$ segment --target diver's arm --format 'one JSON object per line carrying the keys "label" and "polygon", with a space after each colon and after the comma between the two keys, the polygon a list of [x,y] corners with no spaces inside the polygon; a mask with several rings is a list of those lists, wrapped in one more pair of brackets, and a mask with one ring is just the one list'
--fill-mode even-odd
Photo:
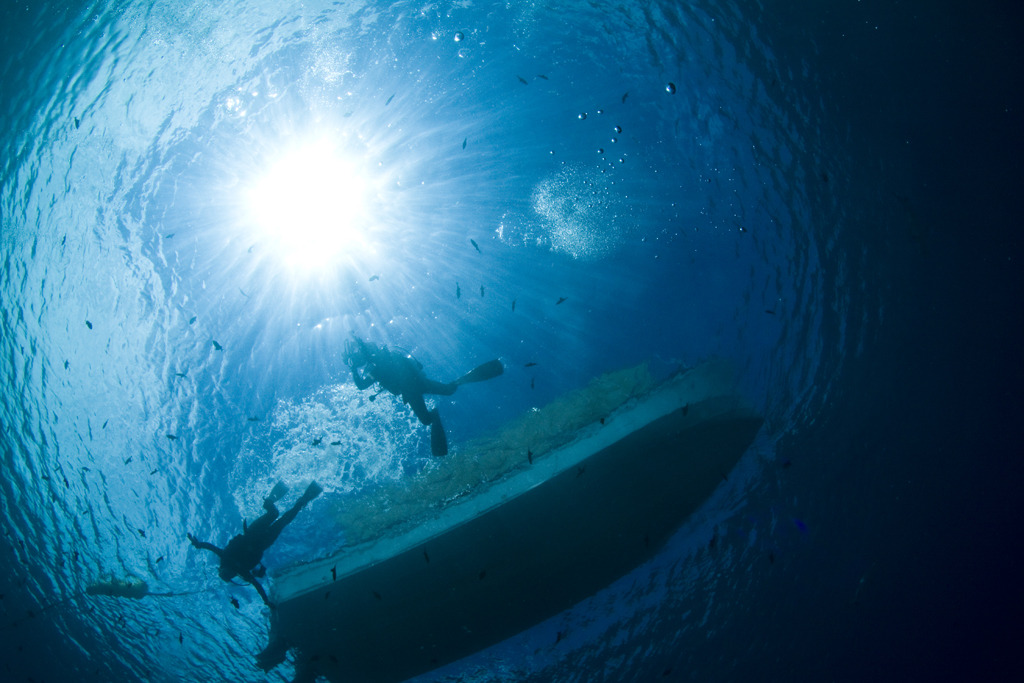
{"label": "diver's arm", "polygon": [[373,385],[375,381],[372,376],[363,377],[360,373],[358,368],[350,366],[351,371],[352,369],[353,380],[358,390],[362,390],[366,389]]}
{"label": "diver's arm", "polygon": [[251,584],[256,589],[264,603],[268,606],[272,606],[265,591],[261,585],[252,574],[250,571],[247,570],[239,573],[240,578]]}
{"label": "diver's arm", "polygon": [[214,553],[219,557],[223,557],[223,550],[207,542],[198,541],[191,533],[187,533],[187,537],[193,546],[199,549],[209,550]]}

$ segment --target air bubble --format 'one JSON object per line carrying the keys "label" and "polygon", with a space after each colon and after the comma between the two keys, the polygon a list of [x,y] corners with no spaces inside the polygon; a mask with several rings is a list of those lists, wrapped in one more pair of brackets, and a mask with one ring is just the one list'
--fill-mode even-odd
{"label": "air bubble", "polygon": [[580,120],[585,120],[587,117],[587,113],[585,112],[583,112],[579,114],[578,117]]}
{"label": "air bubble", "polygon": [[463,40],[464,36],[463,32],[460,31],[455,33],[454,38],[454,42],[459,42]]}
{"label": "air bubble", "polygon": [[602,148],[598,148],[597,152],[599,153],[597,154],[603,155],[605,152],[606,151]]}
{"label": "air bubble", "polygon": [[675,94],[676,90],[676,86],[673,82],[669,82],[666,86],[666,91],[670,94]]}
{"label": "air bubble", "polygon": [[616,125],[614,128],[614,132],[618,134],[622,134],[622,130],[621,126]]}

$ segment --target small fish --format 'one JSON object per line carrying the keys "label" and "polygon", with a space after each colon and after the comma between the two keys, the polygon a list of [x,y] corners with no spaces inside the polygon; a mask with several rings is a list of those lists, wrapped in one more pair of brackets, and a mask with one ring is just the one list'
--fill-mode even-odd
{"label": "small fish", "polygon": [[130,464],[133,460],[133,456],[129,456],[125,461],[124,459],[124,464],[126,465]]}
{"label": "small fish", "polygon": [[578,477],[582,476],[585,472],[585,466],[578,466],[577,469],[577,477]]}
{"label": "small fish", "polygon": [[211,340],[215,351],[221,351],[223,350],[223,346],[215,340]]}
{"label": "small fish", "polygon": [[481,285],[480,288],[480,296],[483,297],[485,296],[485,289],[483,285]]}
{"label": "small fish", "polygon": [[535,378],[531,378],[530,388],[533,389],[535,389]]}
{"label": "small fish", "polygon": [[622,95],[621,100],[622,103],[626,103],[625,102],[629,95],[629,93],[628,91]]}
{"label": "small fish", "polygon": [[176,233],[169,233],[164,236],[166,240],[167,239],[171,239],[174,238],[175,234]]}
{"label": "small fish", "polygon": [[426,550],[424,550],[423,553],[424,558],[427,564],[428,562],[429,564],[430,560],[429,556]]}
{"label": "small fish", "polygon": [[255,243],[248,248],[247,253],[253,253],[256,245]]}
{"label": "small fish", "polygon": [[561,641],[564,637],[564,633],[562,631],[558,631],[556,635],[556,639],[555,644],[556,644]]}
{"label": "small fish", "polygon": [[461,289],[458,282],[456,284],[456,295],[457,299],[461,299]]}
{"label": "small fish", "polygon": [[463,142],[462,145],[462,149],[465,149],[467,145],[468,139],[468,137],[466,137]]}
{"label": "small fish", "polygon": [[479,580],[483,580],[485,579],[487,574],[485,570],[481,570],[479,574]]}
{"label": "small fish", "polygon": [[240,605],[237,599],[233,597],[230,600],[230,602],[233,606],[236,609],[240,609]]}
{"label": "small fish", "polygon": [[249,422],[259,422],[261,418],[257,416],[251,416],[247,418],[248,423]]}
{"label": "small fish", "polygon": [[92,330],[93,329],[93,325],[90,320],[85,320],[85,323],[88,329]]}
{"label": "small fish", "polygon": [[159,469],[154,469],[150,471],[149,476],[152,476],[158,473],[159,471]]}
{"label": "small fish", "polygon": [[392,94],[386,101],[384,106],[388,106],[394,98],[396,94]]}
{"label": "small fish", "polygon": [[475,248],[478,253],[481,253],[478,244],[472,239],[470,239],[471,245]]}
{"label": "small fish", "polygon": [[771,315],[776,315],[776,311],[774,310],[765,309],[764,313]]}
{"label": "small fish", "polygon": [[517,78],[522,84],[527,85],[528,85],[528,81],[522,77],[518,75],[517,74]]}
{"label": "small fish", "polygon": [[157,564],[163,561],[164,560],[164,556],[160,556],[156,559],[155,563],[157,563]]}
{"label": "small fish", "polygon": [[331,572],[332,577],[332,581],[335,581],[336,579],[336,566],[334,567],[332,567]]}
{"label": "small fish", "polygon": [[527,452],[528,460],[529,464],[533,465],[533,457],[532,450],[528,450],[528,454]]}
{"label": "small fish", "polygon": [[182,378],[186,378],[187,376],[187,372],[178,372],[174,373],[176,377]]}
{"label": "small fish", "polygon": [[514,313],[516,306],[516,299],[513,299],[511,306],[511,309]]}
{"label": "small fish", "polygon": [[373,596],[378,600],[382,600],[382,596],[376,591],[372,591]]}
{"label": "small fish", "polygon": [[524,367],[529,368],[529,367],[533,367],[537,365],[537,363],[532,361],[524,364]]}
{"label": "small fish", "polygon": [[167,434],[165,435],[167,439],[173,441],[177,440],[177,436],[173,434]]}
{"label": "small fish", "polygon": [[376,281],[380,279],[380,276],[376,274],[373,275],[369,277],[369,279],[370,282]]}
{"label": "small fish", "polygon": [[330,595],[330,591],[326,591],[324,597],[324,599],[325,601],[329,599]]}
{"label": "small fish", "polygon": [[337,440],[335,441],[330,442],[331,447],[332,446],[339,446],[343,443],[339,440]]}
{"label": "small fish", "polygon": [[101,427],[101,429],[105,429],[105,428],[107,425],[109,420],[105,420]]}
{"label": "small fish", "polygon": [[194,324],[196,322],[197,318],[197,316],[192,316],[189,321],[188,323],[190,326]]}
{"label": "small fish", "polygon": [[146,538],[146,534],[145,530],[141,529],[137,529],[137,533],[143,538]]}
{"label": "small fish", "polygon": [[179,639],[178,637],[179,644],[183,644],[183,636],[181,632],[179,632]]}
{"label": "small fish", "polygon": [[70,361],[66,360],[64,362],[64,368],[65,370],[69,369],[69,362]]}
{"label": "small fish", "polygon": [[76,129],[79,129],[80,127],[80,122],[79,118],[75,117],[74,120],[74,124]]}
{"label": "small fish", "polygon": [[555,305],[559,305],[561,304],[567,300],[567,297],[559,297],[559,298]]}
{"label": "small fish", "polygon": [[537,74],[536,77],[545,80],[549,80],[549,79],[546,75],[542,74]]}
{"label": "small fish", "polygon": [[602,416],[599,420],[599,422],[602,426],[605,425],[605,418],[603,417]]}
{"label": "small fish", "polygon": [[775,559],[774,552],[770,552],[769,555],[769,562],[772,564],[774,564]]}
{"label": "small fish", "polygon": [[314,438],[311,442],[311,445],[316,447],[321,446],[322,442],[322,437],[316,437],[318,438]]}
{"label": "small fish", "polygon": [[249,298],[250,298],[250,295],[240,288],[239,287],[239,291],[244,297]]}

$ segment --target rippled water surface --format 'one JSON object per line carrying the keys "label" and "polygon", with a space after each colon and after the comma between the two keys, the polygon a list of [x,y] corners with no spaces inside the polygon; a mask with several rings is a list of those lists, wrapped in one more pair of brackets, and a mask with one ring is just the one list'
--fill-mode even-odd
{"label": "rippled water surface", "polygon": [[[336,550],[345,535],[332,511],[349,496],[431,467],[429,437],[400,402],[356,391],[342,349],[352,334],[408,349],[441,380],[500,356],[507,373],[438,401],[453,448],[608,372],[645,361],[657,377],[715,356],[735,361],[746,394],[767,422],[738,467],[656,558],[582,604],[489,650],[425,676],[423,680],[612,681],[837,678],[855,661],[899,670],[946,637],[998,653],[1006,630],[989,614],[985,639],[937,626],[890,652],[882,623],[921,624],[938,592],[972,572],[998,587],[1003,576],[987,558],[1021,508],[984,482],[1007,480],[1001,443],[960,436],[946,412],[956,396],[1006,397],[1020,357],[999,373],[959,371],[964,357],[994,363],[1008,351],[1020,298],[1019,241],[1006,240],[998,200],[1021,170],[1008,158],[1021,137],[998,138],[1019,123],[1017,48],[981,9],[958,36],[947,14],[922,16],[864,2],[825,10],[807,3],[681,2],[246,2],[14,4],[3,10],[0,188],[3,553],[0,562],[5,664],[10,680],[290,681],[291,661],[264,675],[252,658],[266,643],[269,612],[250,588],[220,582],[213,558],[190,547],[186,531],[223,546],[280,479],[296,494],[313,478],[325,488],[264,557],[270,572]],[[938,524],[979,547],[931,578],[935,593],[905,586],[940,563]],[[88,585],[112,578],[143,579],[152,593],[140,599],[88,595]],[[965,510],[983,490],[1001,521],[974,534],[973,511],[932,517],[925,510]],[[1002,72],[969,68],[971,30],[984,32]],[[978,443],[983,464],[958,480],[954,449]],[[967,248],[955,226],[966,215],[993,235]],[[956,179],[963,158],[972,159],[992,181]],[[973,424],[996,419],[1020,400],[1015,390]],[[944,89],[928,67],[940,52],[949,56]],[[919,121],[901,103],[942,99]],[[956,114],[969,98],[983,121],[968,127]],[[951,142],[946,130],[972,130],[973,143]],[[997,328],[967,337],[962,319]],[[971,611],[954,605],[944,618],[959,625]],[[964,292],[989,277],[989,299]],[[992,588],[1010,606],[1020,590]]]}

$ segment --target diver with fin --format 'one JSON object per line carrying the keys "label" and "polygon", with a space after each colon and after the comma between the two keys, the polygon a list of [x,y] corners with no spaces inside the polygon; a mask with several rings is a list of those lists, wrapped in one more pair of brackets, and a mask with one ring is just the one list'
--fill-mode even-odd
{"label": "diver with fin", "polygon": [[261,565],[263,553],[274,543],[285,526],[294,520],[300,510],[322,492],[322,489],[314,480],[294,505],[281,516],[274,503],[287,493],[287,488],[282,482],[278,482],[264,502],[263,506],[266,511],[263,515],[247,527],[243,521],[243,533],[232,538],[223,550],[209,543],[199,541],[190,533],[186,534],[193,547],[214,552],[220,560],[219,576],[226,582],[230,582],[236,576],[253,585],[265,603],[272,607],[266,594],[256,577],[265,575],[265,570]]}
{"label": "diver with fin", "polygon": [[448,451],[446,435],[437,409],[428,410],[424,398],[425,394],[450,396],[463,384],[484,381],[501,375],[504,369],[500,360],[495,359],[481,365],[450,383],[443,383],[427,378],[420,363],[407,352],[389,349],[386,345],[378,346],[356,338],[346,343],[345,360],[351,370],[356,387],[361,391],[375,384],[394,395],[410,406],[419,421],[431,427],[431,450],[434,456],[445,456]]}

